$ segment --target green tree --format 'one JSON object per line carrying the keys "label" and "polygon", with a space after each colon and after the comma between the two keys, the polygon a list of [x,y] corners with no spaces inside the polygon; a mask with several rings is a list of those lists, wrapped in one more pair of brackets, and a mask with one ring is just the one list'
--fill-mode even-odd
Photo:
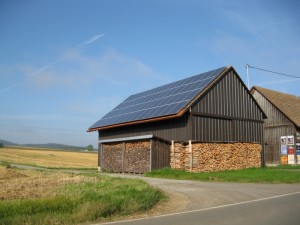
{"label": "green tree", "polygon": [[89,151],[93,151],[93,144],[92,146],[91,144],[87,146],[87,150]]}

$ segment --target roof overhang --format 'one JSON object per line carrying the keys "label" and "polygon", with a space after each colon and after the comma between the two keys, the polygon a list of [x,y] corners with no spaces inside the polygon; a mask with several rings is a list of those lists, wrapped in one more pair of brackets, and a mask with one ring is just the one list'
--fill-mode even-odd
{"label": "roof overhang", "polygon": [[106,126],[93,128],[88,129],[87,132],[91,132],[95,131],[108,129],[120,127],[131,125],[139,124],[144,123],[146,123],[158,121],[170,119],[181,117],[184,113],[182,109],[179,113],[171,115],[160,117],[152,118],[144,120],[140,120],[123,123]]}
{"label": "roof overhang", "polygon": [[170,141],[163,139],[159,137],[155,136],[152,134],[148,135],[134,136],[130,137],[118,138],[102,140],[99,140],[98,144],[113,143],[125,142],[132,141],[147,140],[152,139],[159,140],[163,142],[169,143],[170,145]]}
{"label": "roof overhang", "polygon": [[99,141],[100,144],[104,143],[108,143],[123,142],[129,141],[142,140],[152,139],[155,136],[151,134],[151,135],[135,136],[133,137],[119,138],[112,139],[102,140]]}

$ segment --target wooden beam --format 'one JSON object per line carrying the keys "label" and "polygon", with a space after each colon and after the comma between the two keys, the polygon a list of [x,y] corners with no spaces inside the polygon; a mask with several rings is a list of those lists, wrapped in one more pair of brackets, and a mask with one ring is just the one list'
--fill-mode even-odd
{"label": "wooden beam", "polygon": [[[174,140],[172,140],[171,144],[172,142],[171,147],[171,148],[173,155],[173,167],[175,170],[175,153]],[[171,162],[171,159],[170,160]]]}
{"label": "wooden beam", "polygon": [[272,125],[264,126],[264,128],[271,128],[275,127],[288,126],[293,126],[294,128],[294,124],[292,123],[288,123],[290,124],[278,124]]}
{"label": "wooden beam", "polygon": [[206,113],[202,113],[193,111],[192,110],[191,115],[195,116],[204,117],[214,118],[218,119],[231,120],[246,121],[253,122],[264,123],[264,121],[262,120],[252,119],[236,117],[230,116],[225,116],[216,114]]}
{"label": "wooden beam", "polygon": [[152,169],[152,162],[153,158],[152,160],[153,145],[153,139],[150,139],[150,166],[149,170],[151,173]]}
{"label": "wooden beam", "polygon": [[189,140],[189,151],[190,155],[189,153],[190,157],[190,172],[192,172],[193,160],[192,146],[192,142],[193,141]]}

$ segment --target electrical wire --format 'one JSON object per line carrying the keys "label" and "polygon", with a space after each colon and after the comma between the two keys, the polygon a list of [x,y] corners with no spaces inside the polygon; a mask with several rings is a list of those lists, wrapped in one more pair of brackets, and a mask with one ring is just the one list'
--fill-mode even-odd
{"label": "electrical wire", "polygon": [[298,76],[291,75],[283,73],[273,71],[269,70],[256,67],[252,66],[248,64],[247,63],[246,67],[249,66],[247,67],[251,68],[263,71],[272,73],[280,75],[289,77],[298,78],[300,79],[300,77]]}

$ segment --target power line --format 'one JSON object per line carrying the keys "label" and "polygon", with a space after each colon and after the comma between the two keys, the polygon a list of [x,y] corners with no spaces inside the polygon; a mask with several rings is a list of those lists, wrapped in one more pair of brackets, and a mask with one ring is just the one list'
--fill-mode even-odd
{"label": "power line", "polygon": [[256,67],[252,66],[248,64],[246,64],[246,68],[249,67],[247,68],[251,68],[263,71],[272,73],[280,75],[289,77],[298,78],[300,79],[300,77],[298,76],[296,76],[288,74],[277,72],[269,70]]}

